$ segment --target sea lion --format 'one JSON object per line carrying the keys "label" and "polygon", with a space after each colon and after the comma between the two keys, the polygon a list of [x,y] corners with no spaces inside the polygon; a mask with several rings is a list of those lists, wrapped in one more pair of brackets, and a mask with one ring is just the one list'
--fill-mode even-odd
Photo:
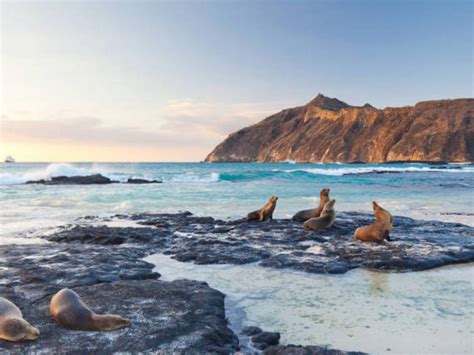
{"label": "sea lion", "polygon": [[335,214],[334,207],[336,200],[334,199],[326,202],[320,215],[320,217],[315,218],[311,218],[304,223],[304,229],[309,230],[314,230],[314,231],[323,229],[331,227],[335,222]]}
{"label": "sea lion", "polygon": [[[378,205],[377,202],[373,201],[372,203],[376,219],[378,218],[382,220],[385,224],[387,231],[386,239],[389,240],[389,234],[391,231],[393,227],[393,220],[392,216],[389,212]],[[376,214],[375,210],[377,210]]]}
{"label": "sea lion", "polygon": [[35,340],[40,334],[39,330],[28,323],[23,317],[21,310],[12,302],[0,296],[0,339],[14,342],[26,340]]}
{"label": "sea lion", "polygon": [[275,209],[277,200],[279,198],[275,196],[271,196],[268,202],[261,209],[251,212],[247,215],[247,221],[253,221],[257,220],[259,221],[263,221],[267,219],[273,220],[273,213]]}
{"label": "sea lion", "polygon": [[370,242],[375,242],[379,243],[386,239],[390,242],[389,234],[392,229],[393,220],[391,214],[386,210],[381,207],[373,200],[372,204],[374,212],[375,220],[373,223],[367,226],[357,228],[354,233],[355,238],[361,241]]}
{"label": "sea lion", "polygon": [[329,201],[329,195],[330,189],[326,188],[324,188],[320,190],[320,200],[319,205],[317,208],[299,211],[292,218],[292,220],[295,221],[303,222],[311,218],[321,217],[320,216],[322,211],[325,204],[325,203]]}
{"label": "sea lion", "polygon": [[117,315],[99,315],[95,313],[82,301],[77,293],[69,289],[65,288],[56,293],[52,298],[50,304],[50,315],[54,320],[64,327],[73,330],[89,330],[106,331],[118,329],[129,325],[129,320]]}

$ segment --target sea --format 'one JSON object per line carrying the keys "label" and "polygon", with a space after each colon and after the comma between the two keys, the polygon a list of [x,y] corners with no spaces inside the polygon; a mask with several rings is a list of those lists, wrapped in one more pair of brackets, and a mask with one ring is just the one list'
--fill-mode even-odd
{"label": "sea", "polygon": [[[474,164],[303,164],[289,161],[280,163],[0,163],[0,244],[41,243],[39,236],[85,216],[112,216],[116,214],[139,212],[168,212],[189,211],[196,215],[227,219],[243,218],[250,211],[262,207],[272,194],[280,197],[273,218],[289,218],[298,210],[312,208],[318,204],[320,188],[330,188],[330,197],[336,199],[336,211],[371,212],[371,202],[376,201],[395,216],[405,216],[417,219],[462,223],[474,227]],[[236,330],[245,325],[255,325],[281,332],[283,342],[298,344],[321,344],[340,349],[384,353],[473,353],[474,319],[474,264],[447,267],[429,271],[402,273],[378,273],[355,269],[344,275],[313,275],[285,270],[266,269],[257,265],[197,265],[178,262],[164,255],[152,255],[147,259],[155,264],[163,279],[189,278],[203,280],[227,295],[226,304],[231,324]],[[61,176],[100,174],[123,183],[129,178],[158,179],[162,184],[135,185],[122,183],[106,185],[54,185],[24,184],[28,181]]]}

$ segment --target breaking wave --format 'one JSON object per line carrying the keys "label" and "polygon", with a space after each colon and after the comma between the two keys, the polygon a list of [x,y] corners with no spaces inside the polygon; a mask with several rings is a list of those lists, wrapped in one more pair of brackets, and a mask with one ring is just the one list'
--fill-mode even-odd
{"label": "breaking wave", "polygon": [[191,173],[181,174],[174,176],[169,179],[170,182],[183,182],[187,183],[200,182],[216,182],[220,181],[220,174],[215,172],[212,172],[208,174],[203,174]]}
{"label": "breaking wave", "polygon": [[474,172],[474,167],[460,167],[456,166],[444,167],[382,167],[377,167],[352,167],[330,168],[326,169],[322,168],[307,168],[283,170],[279,169],[273,169],[274,172],[295,173],[307,173],[317,175],[337,176],[352,175],[374,174],[393,173],[420,172],[442,172],[451,173]]}
{"label": "breaking wave", "polygon": [[114,180],[123,181],[127,179],[122,176],[109,172],[106,168],[94,165],[89,168],[75,166],[67,163],[54,163],[48,165],[46,168],[29,171],[12,173],[0,173],[0,185],[8,185],[23,184],[29,181],[43,180],[47,181],[54,177],[61,176],[83,176],[96,174],[100,174]]}

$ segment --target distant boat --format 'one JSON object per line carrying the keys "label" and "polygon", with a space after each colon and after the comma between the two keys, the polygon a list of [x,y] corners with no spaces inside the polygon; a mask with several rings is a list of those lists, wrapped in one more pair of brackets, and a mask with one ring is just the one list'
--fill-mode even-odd
{"label": "distant boat", "polygon": [[6,157],[4,161],[6,163],[15,163],[15,159],[10,155]]}

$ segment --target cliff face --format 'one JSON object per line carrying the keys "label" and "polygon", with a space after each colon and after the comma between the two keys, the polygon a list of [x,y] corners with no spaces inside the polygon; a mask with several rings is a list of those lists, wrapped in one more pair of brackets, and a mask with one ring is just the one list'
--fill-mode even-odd
{"label": "cliff face", "polygon": [[441,100],[420,102],[413,106],[394,108],[377,109],[368,104],[360,107],[351,106],[339,100],[326,97],[321,94],[304,106],[284,110],[271,116],[256,124],[242,129],[232,134],[214,149],[206,158],[206,162],[275,162],[289,160],[300,162],[388,162],[392,161],[461,162],[474,162],[474,99]]}

